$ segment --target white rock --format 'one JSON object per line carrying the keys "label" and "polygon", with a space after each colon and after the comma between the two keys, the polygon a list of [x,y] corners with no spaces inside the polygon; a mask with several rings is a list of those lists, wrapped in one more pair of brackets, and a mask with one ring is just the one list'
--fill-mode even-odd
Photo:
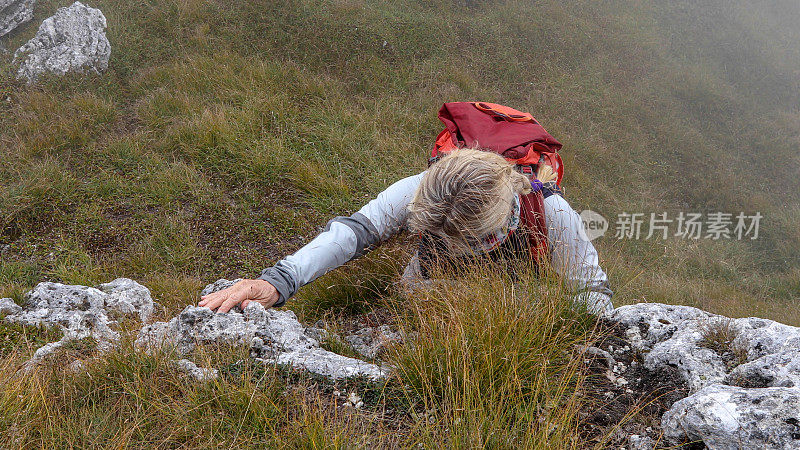
{"label": "white rock", "polygon": [[131,314],[138,313],[141,321],[145,322],[149,321],[153,314],[155,304],[151,296],[149,289],[134,281],[126,278],[118,278],[109,283],[99,285],[98,289],[109,295],[105,299],[105,303],[107,308],[122,314]]}
{"label": "white rock", "polygon": [[23,24],[29,21],[33,18],[33,11],[35,6],[36,0],[0,0],[0,37],[4,36]]}
{"label": "white rock", "polygon": [[726,379],[726,383],[746,387],[800,387],[800,349],[791,349],[763,356],[733,369]]}
{"label": "white rock", "polygon": [[[726,382],[734,376],[740,377],[736,384],[759,386],[794,386],[800,378],[800,364],[794,362],[793,352],[800,348],[800,328],[785,325],[769,320],[757,318],[730,319],[690,307],[645,303],[618,307],[609,318],[626,328],[626,335],[637,350],[645,353],[644,358],[645,367],[650,370],[671,367],[677,368],[687,382],[690,391],[694,392],[710,384]],[[731,346],[746,349],[748,363],[741,369],[735,369],[729,374],[729,369],[722,357],[713,350],[705,347],[704,341],[708,328],[716,321],[724,321],[735,337]],[[755,377],[749,381],[741,377]],[[773,380],[765,383],[764,379]]]}
{"label": "white rock", "polygon": [[54,16],[44,20],[35,36],[15,52],[14,61],[20,64],[17,74],[18,78],[27,78],[31,83],[44,73],[49,72],[61,75],[74,71],[80,72],[91,71],[99,73],[107,69],[111,52],[111,47],[105,33],[106,19],[100,10],[88,7],[78,1],[68,7],[59,8]]}
{"label": "white rock", "polygon": [[201,368],[191,361],[187,359],[180,359],[182,360],[173,361],[172,364],[177,370],[184,373],[198,381],[209,381],[217,379],[219,374],[217,369],[209,368]]}
{"label": "white rock", "polygon": [[10,298],[2,298],[0,301],[0,315],[10,315],[17,314],[22,311],[22,308],[18,305]]}
{"label": "white rock", "polygon": [[636,330],[629,333],[636,334],[641,338],[641,342],[632,342],[639,351],[648,350],[657,343],[669,339],[686,322],[709,318],[714,315],[693,307],[674,305],[668,305],[656,303],[640,303],[638,304],[621,306],[613,311],[608,318],[612,321],[624,325],[627,330]]}
{"label": "white rock", "polygon": [[706,387],[692,395],[675,403],[672,407],[662,418],[662,427],[665,437],[676,446],[685,441],[703,442],[710,449],[730,450],[739,449],[793,449],[800,448],[800,389],[792,388],[773,388],[751,389],[715,384]]}
{"label": "white rock", "polygon": [[4,321],[34,326],[54,326],[61,329],[63,336],[60,341],[48,344],[37,350],[32,358],[26,365],[31,367],[44,359],[49,355],[69,342],[90,337],[97,341],[99,349],[105,350],[113,346],[119,339],[119,334],[114,328],[117,323],[109,314],[117,315],[134,314],[140,317],[145,316],[153,309],[153,302],[148,289],[132,280],[121,278],[100,286],[109,292],[84,286],[47,282],[40,283],[25,295],[24,306],[15,308],[5,302],[0,302],[10,313],[5,316]]}
{"label": "white rock", "polygon": [[628,442],[630,450],[653,450],[657,445],[655,441],[651,438],[647,436],[643,436],[635,434],[628,437]]}
{"label": "white rock", "polygon": [[[362,376],[375,379],[385,376],[385,370],[376,365],[330,352],[321,348],[318,341],[307,335],[306,330],[292,311],[284,310],[266,309],[259,303],[253,302],[242,312],[214,313],[209,308],[189,306],[168,322],[159,322],[143,327],[136,342],[138,346],[146,348],[160,347],[165,345],[173,347],[180,354],[189,354],[197,344],[218,343],[249,346],[252,357],[272,363],[297,367],[313,373],[334,379]],[[226,286],[225,280],[220,280],[203,291],[207,293]]]}
{"label": "white rock", "polygon": [[[644,367],[650,370],[677,368],[686,381],[693,395],[675,403],[661,419],[665,435],[677,445],[683,440],[699,440],[712,449],[757,448],[800,448],[800,329],[769,320],[757,318],[730,319],[689,307],[642,303],[618,308],[609,318],[623,327],[634,348],[643,353]],[[746,361],[735,361],[737,367],[729,367],[720,355],[704,346],[709,329],[715,327],[715,321],[723,321],[732,338],[731,348],[746,350]],[[734,384],[738,386],[727,386],[721,383]]]}

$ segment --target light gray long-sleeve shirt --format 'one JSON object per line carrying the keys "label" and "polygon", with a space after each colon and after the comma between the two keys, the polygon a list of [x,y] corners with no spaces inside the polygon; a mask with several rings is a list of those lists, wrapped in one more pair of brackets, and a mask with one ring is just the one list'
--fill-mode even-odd
{"label": "light gray long-sleeve shirt", "polygon": [[[425,172],[398,181],[382,192],[350,217],[338,217],[331,220],[320,235],[296,252],[263,271],[259,278],[268,281],[275,286],[280,295],[279,306],[296,293],[299,288],[332,270],[355,258],[404,229],[408,212],[407,208]],[[553,268],[567,280],[574,289],[587,291],[580,301],[591,311],[600,312],[612,309],[610,298],[612,294],[605,272],[600,268],[598,255],[592,243],[581,233],[582,225],[581,218],[561,195],[555,194],[544,199],[548,244]]]}

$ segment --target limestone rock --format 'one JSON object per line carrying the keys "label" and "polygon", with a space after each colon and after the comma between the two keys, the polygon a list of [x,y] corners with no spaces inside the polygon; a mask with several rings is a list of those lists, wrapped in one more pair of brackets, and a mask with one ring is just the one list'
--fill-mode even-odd
{"label": "limestone rock", "polygon": [[654,303],[638,303],[640,304],[622,306],[615,309],[609,319],[628,328],[630,337],[634,335],[639,339],[632,339],[632,343],[641,351],[650,349],[656,344],[672,337],[675,332],[679,330],[684,323],[708,318],[713,315],[699,309],[687,306],[669,305]]}
{"label": "limestone rock", "polygon": [[800,448],[800,389],[792,388],[769,388],[751,389],[715,384],[706,387],[692,395],[675,403],[672,407],[662,418],[662,428],[667,439],[677,445],[684,441],[702,442],[710,449],[731,450],[747,448],[772,449],[785,449]]}
{"label": "limestone rock", "polygon": [[[300,368],[316,374],[335,379],[363,376],[373,379],[382,378],[386,372],[376,365],[330,352],[321,348],[319,342],[308,335],[305,328],[291,311],[266,310],[261,304],[253,302],[242,312],[215,313],[204,307],[187,306],[182,312],[168,322],[159,322],[143,327],[136,342],[139,347],[150,348],[167,345],[174,347],[179,354],[185,355],[193,351],[197,344],[218,343],[249,346],[252,357],[272,363]],[[224,288],[231,283],[221,280],[204,289],[205,293]]]}
{"label": "limestone rock", "polygon": [[642,353],[645,368],[654,372],[660,369],[676,368],[686,381],[692,395],[677,402],[661,417],[664,434],[676,445],[684,441],[702,441],[710,449],[756,448],[800,448],[800,329],[769,320],[757,318],[730,319],[690,307],[643,303],[620,307],[610,316],[610,320],[620,326],[637,351]]}
{"label": "limestone rock", "polygon": [[33,18],[33,12],[36,0],[0,0],[0,37],[4,36],[23,24],[29,21]]}
{"label": "limestone rock", "polygon": [[800,387],[800,349],[791,349],[781,352],[767,355],[741,365],[732,370],[726,379],[727,384],[745,387]]}
{"label": "limestone rock", "polygon": [[201,368],[191,361],[184,359],[172,362],[173,366],[178,370],[198,381],[209,381],[218,378],[218,370],[211,368]]}
{"label": "limestone rock", "polygon": [[344,340],[350,344],[358,353],[367,358],[373,359],[377,357],[389,344],[402,342],[403,339],[400,333],[392,331],[388,325],[382,325],[376,328],[370,327],[365,327],[360,329],[354,334],[345,336]]}
{"label": "limestone rock", "polygon": [[135,314],[140,317],[148,317],[152,310],[154,303],[148,289],[132,280],[121,278],[106,284],[100,285],[100,289],[90,287],[49,282],[40,283],[25,295],[24,306],[15,308],[7,303],[0,301],[0,306],[9,312],[3,320],[10,322],[34,326],[56,326],[62,330],[63,336],[60,341],[47,344],[36,351],[31,361],[31,365],[37,363],[56,350],[69,342],[86,338],[93,338],[101,350],[108,349],[119,340],[119,333],[113,328],[117,323],[113,316],[118,316]]}
{"label": "limestone rock", "polygon": [[105,300],[106,307],[121,314],[133,314],[138,313],[141,321],[145,322],[149,321],[154,312],[155,304],[151,296],[149,289],[132,280],[125,278],[118,278],[109,283],[99,285],[98,289],[108,294]]}
{"label": "limestone rock", "polygon": [[[782,357],[774,356],[800,348],[800,329],[769,320],[757,318],[730,319],[690,307],[647,303],[618,307],[609,319],[626,328],[626,335],[640,352],[644,352],[645,367],[652,371],[666,366],[677,367],[687,382],[692,393],[708,385],[726,382],[733,375],[738,377],[752,375],[754,380],[741,379],[737,384],[760,386],[788,386],[800,377],[797,364],[790,364],[792,358],[787,354]],[[739,369],[734,368],[730,375],[729,368],[722,356],[715,351],[705,346],[704,341],[709,328],[722,321],[734,337],[730,345],[747,351],[747,363],[755,363]],[[782,370],[757,370],[756,366],[767,361],[771,364],[777,361],[783,361]],[[759,381],[764,377],[774,380],[766,383]],[[767,358],[758,363],[754,362],[760,358]]]}
{"label": "limestone rock", "polygon": [[78,1],[70,6],[58,9],[55,15],[43,21],[36,35],[14,53],[14,61],[19,63],[18,78],[26,78],[31,82],[35,81],[39,76],[47,72],[63,75],[72,71],[82,72],[86,71],[101,72],[107,69],[111,52],[111,46],[105,34],[106,19],[100,10],[88,7]]}
{"label": "limestone rock", "polygon": [[10,298],[2,298],[0,301],[0,315],[12,315],[17,314],[22,311],[22,308],[18,305]]}
{"label": "limestone rock", "polygon": [[108,314],[119,315],[136,314],[140,317],[148,317],[153,308],[153,301],[148,289],[132,280],[121,278],[106,284],[100,285],[99,289],[90,287],[49,282],[40,283],[25,295],[25,304],[17,313],[6,316],[5,320],[35,326],[59,326],[66,335],[74,339],[91,337],[99,341],[117,341],[118,333],[109,326],[117,324]]}
{"label": "limestone rock", "polygon": [[653,371],[665,366],[677,367],[686,380],[691,392],[695,391],[709,384],[722,381],[726,375],[725,361],[712,350],[701,345],[704,337],[703,331],[705,324],[717,317],[696,308],[682,306],[642,303],[642,304],[622,306],[612,313],[611,320],[627,327],[626,335],[631,339],[631,343],[640,351],[646,352],[644,362],[646,368]]}

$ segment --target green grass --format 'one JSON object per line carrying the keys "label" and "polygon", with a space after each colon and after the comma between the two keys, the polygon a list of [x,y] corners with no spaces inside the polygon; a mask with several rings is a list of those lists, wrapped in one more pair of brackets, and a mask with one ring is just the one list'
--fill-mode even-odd
{"label": "green grass", "polygon": [[[532,112],[564,145],[567,197],[576,210],[589,208],[612,218],[619,212],[761,212],[764,216],[758,241],[617,240],[608,235],[595,241],[620,305],[644,300],[697,306],[734,317],[754,315],[799,325],[800,215],[797,178],[800,113],[798,6],[788,2],[586,2],[329,0],[325,1],[95,0],[108,19],[113,54],[105,74],[46,77],[33,87],[15,80],[8,56],[0,56],[0,295],[16,298],[42,280],[95,285],[125,275],[146,284],[165,307],[165,318],[196,302],[199,289],[218,278],[250,277],[313,237],[331,216],[350,214],[396,179],[423,171],[432,140],[441,128],[435,113],[444,101],[488,100]],[[520,446],[551,433],[530,415],[544,408],[545,423],[561,424],[551,439],[565,447],[581,445],[568,413],[578,407],[579,375],[556,354],[587,331],[557,309],[538,310],[493,284],[474,305],[456,290],[424,303],[397,295],[392,286],[407,257],[409,242],[395,241],[378,253],[332,273],[302,290],[291,305],[305,321],[363,313],[378,304],[393,309],[412,329],[425,329],[434,336],[416,351],[397,355],[406,368],[400,380],[408,414],[349,414],[330,407],[329,395],[271,372],[231,378],[198,388],[169,370],[165,356],[144,356],[125,348],[91,363],[88,375],[60,378],[49,372],[7,384],[0,396],[5,416],[0,426],[19,446],[223,446],[272,445],[310,448],[391,445],[441,445],[445,429],[454,430],[452,443],[473,446]],[[0,41],[12,50],[33,36],[39,23],[67,1],[39,0],[33,21]],[[50,338],[44,331],[2,326],[3,348],[23,350]],[[23,356],[9,352],[2,358],[3,377],[15,371]],[[551,304],[558,305],[558,288],[531,287]],[[552,324],[551,334],[530,334],[524,323]],[[496,344],[518,359],[507,362],[487,350]],[[461,376],[451,387],[429,370]],[[487,380],[498,383],[494,395],[473,388]],[[529,350],[499,337],[499,331],[528,344]],[[557,367],[552,371],[531,366],[546,359]],[[520,312],[516,318],[490,304]],[[501,372],[484,373],[485,364]]]}

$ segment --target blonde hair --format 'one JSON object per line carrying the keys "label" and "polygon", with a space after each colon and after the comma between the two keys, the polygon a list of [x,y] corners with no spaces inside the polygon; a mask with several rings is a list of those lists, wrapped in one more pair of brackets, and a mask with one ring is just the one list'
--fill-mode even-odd
{"label": "blonde hair", "polygon": [[[496,153],[474,149],[457,149],[431,166],[425,174],[409,206],[408,227],[415,232],[427,232],[442,237],[450,250],[465,251],[478,242],[480,238],[501,228],[508,220],[515,194],[525,195],[531,191],[530,179],[515,170],[515,166]],[[539,173],[543,182],[552,181],[555,177],[550,167],[542,164]]]}

